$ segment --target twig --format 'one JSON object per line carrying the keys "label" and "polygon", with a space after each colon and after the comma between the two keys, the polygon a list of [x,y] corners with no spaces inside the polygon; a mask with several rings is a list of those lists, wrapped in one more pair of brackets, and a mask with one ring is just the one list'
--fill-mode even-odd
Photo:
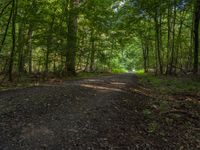
{"label": "twig", "polygon": [[0,17],[1,17],[6,9],[12,2],[13,1],[10,1],[5,5],[0,13]]}

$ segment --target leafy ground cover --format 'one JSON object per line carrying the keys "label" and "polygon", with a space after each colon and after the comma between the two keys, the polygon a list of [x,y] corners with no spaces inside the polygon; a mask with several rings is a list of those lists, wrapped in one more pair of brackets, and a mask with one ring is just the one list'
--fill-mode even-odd
{"label": "leafy ground cover", "polygon": [[[137,94],[145,95],[151,99],[144,108],[143,113],[146,117],[148,121],[148,130],[151,134],[156,135],[160,135],[163,140],[168,141],[170,136],[172,137],[177,133],[186,144],[179,147],[182,148],[190,149],[191,147],[189,143],[195,142],[198,143],[196,148],[200,148],[200,140],[199,142],[200,136],[200,122],[199,124],[200,118],[200,83],[197,78],[183,77],[179,77],[157,76],[150,74],[146,74],[140,71],[141,72],[137,72],[139,86],[138,89],[134,89],[134,92],[139,93]],[[174,144],[179,142],[177,140]]]}

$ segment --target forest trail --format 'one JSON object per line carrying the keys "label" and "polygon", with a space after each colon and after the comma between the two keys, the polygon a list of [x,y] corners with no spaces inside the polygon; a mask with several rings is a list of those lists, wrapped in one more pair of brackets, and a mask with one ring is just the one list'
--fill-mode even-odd
{"label": "forest trail", "polygon": [[[133,141],[130,138],[129,132],[134,126],[130,124],[132,120],[128,120],[127,114],[123,114],[123,110],[119,110],[117,103],[130,99],[134,100],[134,95],[127,90],[131,86],[135,86],[136,81],[136,77],[131,74],[125,74],[121,75],[117,75],[80,80],[67,82],[61,85],[51,85],[43,87],[37,87],[8,91],[0,93],[1,118],[0,123],[0,149],[41,149],[45,148],[49,149],[76,148],[105,148],[118,147],[121,145],[131,145]],[[132,119],[137,121],[137,117]]]}
{"label": "forest trail", "polygon": [[142,112],[145,105],[149,103],[150,98],[139,94],[134,93],[129,89],[137,87],[137,77],[132,74],[122,74],[118,75],[115,75],[78,80],[79,81],[68,81],[59,85],[52,85],[14,90],[0,92],[0,150],[30,150],[35,149],[39,150],[46,149],[54,150],[69,149],[119,149],[150,148],[154,148],[158,149],[164,147],[169,146],[165,141],[158,136],[150,136],[146,130],[145,118]]}

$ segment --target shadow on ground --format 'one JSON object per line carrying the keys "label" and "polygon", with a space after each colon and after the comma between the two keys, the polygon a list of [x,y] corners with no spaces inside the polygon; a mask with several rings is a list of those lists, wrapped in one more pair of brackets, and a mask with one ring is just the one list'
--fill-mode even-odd
{"label": "shadow on ground", "polygon": [[[131,74],[116,75],[66,82],[59,85],[50,85],[43,87],[37,87],[15,90],[5,91],[0,93],[0,149],[5,150],[53,149],[129,149],[142,149],[147,148],[151,149],[172,148],[197,148],[199,141],[192,138],[188,132],[188,138],[185,138],[185,132],[189,131],[188,128],[182,128],[182,124],[177,130],[177,126],[166,124],[164,117],[158,124],[158,118],[155,117],[156,114],[148,115],[148,108],[151,107],[151,103],[154,99],[140,93],[139,94],[133,90],[138,88],[136,75]],[[174,131],[176,130],[181,131],[180,133]]]}

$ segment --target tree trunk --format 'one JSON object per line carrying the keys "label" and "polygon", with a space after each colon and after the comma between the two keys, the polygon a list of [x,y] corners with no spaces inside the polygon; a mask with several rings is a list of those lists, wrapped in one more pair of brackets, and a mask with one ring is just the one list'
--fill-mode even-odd
{"label": "tree trunk", "polygon": [[161,31],[160,27],[161,27],[159,24],[158,17],[158,13],[156,9],[156,13],[154,17],[155,27],[156,35],[155,33],[156,38],[155,36],[156,40],[156,54],[157,58],[156,56],[158,62],[159,68],[160,75],[161,74],[163,74],[163,68],[161,58]]}
{"label": "tree trunk", "polygon": [[144,67],[144,71],[147,72],[148,72],[148,58],[149,50],[149,46],[147,41],[146,40],[144,44],[143,40],[142,38],[142,45],[143,53],[143,57],[144,65],[143,63]]}
{"label": "tree trunk", "polygon": [[91,51],[89,51],[87,56],[86,63],[84,71],[88,71],[89,61],[90,59]]}
{"label": "tree trunk", "polygon": [[48,32],[47,35],[47,48],[45,62],[45,74],[48,75],[49,69],[49,55],[51,51],[52,37],[53,28],[54,24],[55,16],[52,16],[52,20],[48,31],[46,32]]}
{"label": "tree trunk", "polygon": [[20,76],[24,71],[24,32],[25,24],[23,23],[21,23],[19,28],[18,43],[17,52],[18,50],[18,72]]}
{"label": "tree trunk", "polygon": [[67,75],[72,76],[76,74],[75,67],[76,52],[77,48],[77,17],[78,19],[77,8],[78,0],[70,0],[69,4],[69,8],[68,25],[68,31],[67,40],[68,44],[67,44],[66,61],[66,67]]}
{"label": "tree trunk", "polygon": [[199,58],[198,60],[199,54],[199,29],[200,13],[200,0],[196,0],[195,6],[195,10],[194,14],[195,12],[194,23],[194,62],[193,73],[196,74],[198,73],[198,66]]}
{"label": "tree trunk", "polygon": [[16,29],[15,24],[17,13],[17,6],[18,2],[17,0],[13,0],[12,3],[13,14],[12,17],[12,47],[10,55],[9,68],[8,73],[9,77],[9,81],[13,82],[11,81],[13,81],[12,74],[13,70],[14,56],[16,44]]}
{"label": "tree trunk", "polygon": [[13,11],[14,11],[13,4],[12,6],[8,20],[5,31],[3,38],[3,40],[1,42],[0,49],[0,53],[2,51],[3,47],[4,44],[6,39],[9,27],[10,23],[12,19]]}
{"label": "tree trunk", "polygon": [[94,33],[94,29],[92,29],[91,36],[91,40],[90,38],[91,42],[91,50],[90,63],[90,71],[93,72],[94,70],[94,64],[95,50],[95,46]]}
{"label": "tree trunk", "polygon": [[32,72],[32,41],[33,29],[31,28],[33,28],[31,24],[29,25],[28,38],[28,54],[29,54],[28,58],[29,70],[29,74],[33,73]]}
{"label": "tree trunk", "polygon": [[168,34],[167,49],[167,54],[166,58],[167,56],[166,60],[167,58],[167,62],[166,65],[167,63],[166,70],[166,74],[170,73],[169,72],[169,57],[171,50],[171,5],[170,7],[171,3],[169,1],[168,12],[167,22],[168,26]]}
{"label": "tree trunk", "polygon": [[175,31],[176,21],[176,3],[174,0],[174,13],[173,20],[172,35],[172,43],[171,47],[172,45],[171,50],[171,58],[170,63],[169,74],[172,74],[173,70],[174,61],[175,51],[175,33],[176,29]]}
{"label": "tree trunk", "polygon": [[187,62],[186,63],[187,71],[191,72],[192,70],[193,72],[193,60],[194,56],[193,58],[194,46],[194,22],[195,18],[194,20],[195,15],[193,12],[192,21],[190,35],[190,44],[188,53]]}
{"label": "tree trunk", "polygon": [[177,45],[176,46],[176,50],[177,48],[176,52],[174,66],[178,66],[180,63],[179,62],[181,59],[180,60],[181,56],[180,58],[181,52],[181,50],[180,52],[182,45],[182,38],[181,40],[182,35],[182,31],[184,22],[185,14],[183,11],[181,15],[180,22],[178,32],[176,40]]}

